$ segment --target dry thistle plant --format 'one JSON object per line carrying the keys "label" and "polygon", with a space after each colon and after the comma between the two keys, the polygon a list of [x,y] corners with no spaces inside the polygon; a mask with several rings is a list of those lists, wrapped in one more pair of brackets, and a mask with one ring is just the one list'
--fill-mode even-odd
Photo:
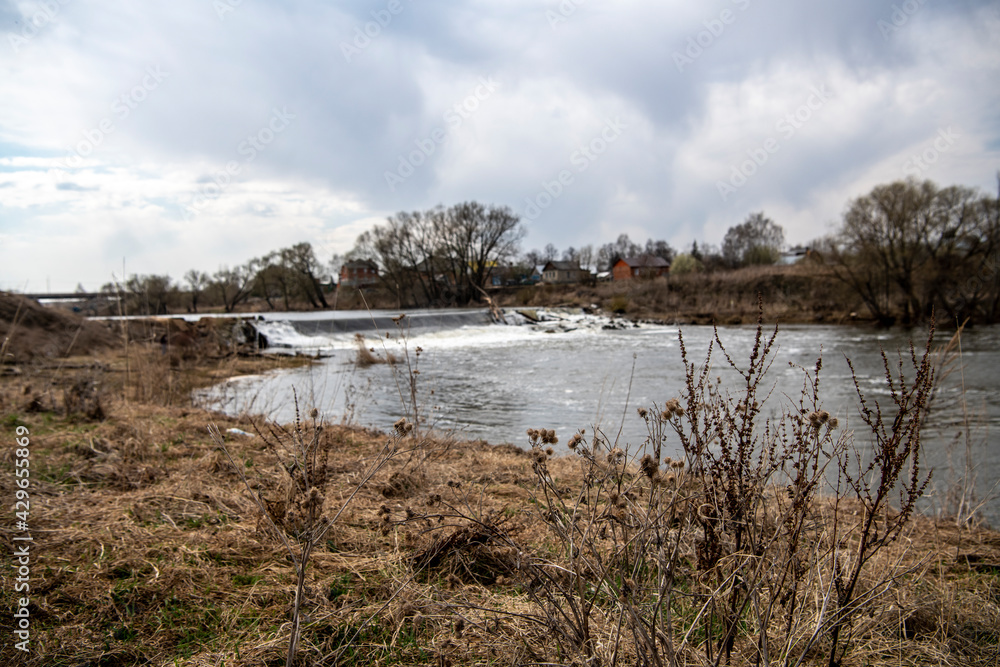
{"label": "dry thistle plant", "polygon": [[[872,435],[872,459],[866,463],[856,448],[839,458],[839,477],[864,509],[855,547],[847,564],[843,564],[834,551],[832,567],[837,607],[831,630],[830,667],[837,667],[842,663],[843,651],[838,656],[840,635],[861,606],[858,600],[867,601],[876,587],[858,596],[858,586],[862,569],[879,550],[893,542],[900,534],[930,482],[931,475],[922,471],[920,463],[920,437],[935,384],[932,346],[934,329],[932,324],[923,354],[919,356],[911,342],[909,359],[913,368],[907,368],[901,355],[895,370],[882,350],[882,358],[891,404],[884,413],[880,403],[866,400],[852,364],[851,371],[860,402],[861,419]],[[888,504],[898,490],[899,506],[894,509]],[[911,369],[915,374],[908,382],[906,376]],[[835,518],[834,533],[838,530]]]}
{"label": "dry thistle plant", "polygon": [[[389,360],[389,365],[397,391],[404,420],[409,420],[414,441],[406,467],[419,467],[430,460],[446,453],[454,441],[449,437],[431,439],[426,437],[433,426],[429,421],[434,405],[423,411],[418,390],[420,371],[419,364],[423,349],[417,345],[411,353],[409,341],[410,335],[410,320],[405,313],[393,317],[392,321],[397,331],[395,342],[402,347],[402,361],[386,347],[386,341],[392,339],[390,333],[382,334],[374,317],[369,310],[385,359]],[[406,372],[404,389],[397,371],[405,363]],[[359,360],[363,351],[368,354],[374,353],[374,348],[365,348],[363,342],[359,342]],[[363,341],[360,334],[356,334],[356,340]],[[367,305],[362,294],[362,301]],[[432,388],[430,395],[435,394]]]}
{"label": "dry thistle plant", "polygon": [[393,367],[394,377],[399,391],[402,408],[412,421],[417,433],[419,433],[421,423],[418,398],[417,394],[418,380],[420,374],[419,365],[420,354],[424,351],[418,345],[415,349],[413,357],[411,358],[409,346],[409,320],[405,314],[401,314],[392,318],[398,333],[398,339],[403,345],[403,355],[407,372],[407,386],[409,403],[404,399],[402,390],[399,386],[399,382],[395,375],[395,366]]}
{"label": "dry thistle plant", "polygon": [[291,429],[267,423],[265,433],[255,422],[254,427],[267,450],[275,456],[281,483],[271,496],[261,491],[267,484],[251,485],[244,472],[244,468],[235,461],[217,427],[213,425],[208,429],[216,445],[224,452],[271,531],[287,551],[295,567],[296,583],[286,667],[292,667],[295,657],[301,632],[303,594],[310,557],[359,491],[392,459],[399,453],[399,444],[412,430],[412,425],[404,420],[397,422],[392,433],[381,450],[370,463],[338,510],[331,515],[325,508],[325,490],[331,481],[329,462],[333,440],[324,436],[324,426],[316,409],[311,410],[308,422],[303,423],[299,415],[297,395],[295,399],[296,419]]}
{"label": "dry thistle plant", "polygon": [[[519,574],[534,608],[530,618],[547,629],[552,653],[538,659],[579,664],[717,665],[739,663],[798,665],[824,654],[832,667],[840,664],[848,647],[842,637],[859,613],[884,614],[882,596],[901,571],[868,567],[874,556],[900,535],[928,481],[920,471],[919,436],[934,379],[928,351],[920,358],[913,349],[893,374],[885,356],[886,377],[892,404],[883,408],[866,399],[856,379],[862,420],[872,438],[872,457],[868,462],[838,418],[822,408],[820,398],[821,358],[812,369],[804,369],[801,396],[766,412],[774,388],[765,379],[773,361],[777,329],[766,335],[760,320],[747,366],[731,358],[717,332],[701,365],[690,361],[682,334],[678,335],[686,374],[680,396],[637,410],[649,433],[641,446],[617,445],[597,430],[588,443],[582,430],[567,443],[580,465],[578,483],[555,479],[550,468],[554,433],[542,428],[527,431],[537,486],[533,496],[537,519],[546,525],[556,549],[526,553]],[[713,356],[721,356],[737,381],[726,387],[711,373]],[[828,487],[847,494],[831,502],[819,496]],[[662,456],[665,444],[684,452],[680,460]],[[901,492],[896,510],[887,505],[895,491]]]}

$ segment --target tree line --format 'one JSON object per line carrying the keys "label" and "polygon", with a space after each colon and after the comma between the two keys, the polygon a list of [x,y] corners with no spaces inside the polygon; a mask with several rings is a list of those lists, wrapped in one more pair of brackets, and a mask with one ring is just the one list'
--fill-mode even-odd
{"label": "tree line", "polygon": [[446,208],[439,207],[423,212],[401,212],[388,218],[385,223],[361,234],[348,257],[374,260],[379,267],[382,285],[396,294],[399,303],[429,305],[464,305],[480,299],[490,276],[499,267],[509,263],[518,256],[520,242],[526,232],[518,216],[508,207],[488,206],[475,202],[466,202]]}
{"label": "tree line", "polygon": [[[235,267],[224,266],[211,274],[190,269],[178,285],[167,275],[133,275],[122,283],[109,283],[101,289],[118,297],[125,313],[154,315],[185,309],[192,313],[206,307],[233,312],[251,299],[263,301],[269,309],[330,308],[335,276],[345,261],[373,261],[379,270],[379,288],[393,295],[400,306],[461,306],[482,300],[495,275],[502,274],[506,283],[518,282],[549,261],[570,261],[589,271],[609,271],[616,258],[649,255],[667,259],[673,274],[720,271],[778,262],[785,244],[784,229],[761,212],[752,213],[741,223],[729,228],[720,247],[696,242],[680,253],[664,241],[651,238],[641,245],[623,233],[612,243],[560,249],[550,243],[542,249],[520,250],[525,231],[518,216],[508,207],[465,202],[447,208],[439,206],[426,211],[400,212],[360,235],[349,253],[320,260],[309,241],[264,254]],[[963,186],[940,187],[930,181],[907,180],[877,186],[869,193],[849,202],[840,225],[833,233],[810,243],[810,255],[853,291],[877,321],[911,323],[935,316],[952,320],[1000,321],[1000,174],[997,198]]]}
{"label": "tree line", "polygon": [[875,187],[871,192],[850,202],[838,233],[821,243],[838,278],[850,286],[877,320],[888,325],[897,321],[908,324],[929,319],[933,314],[937,319],[959,324],[967,319],[986,322],[1000,322],[1000,177],[998,173],[998,197],[992,197],[974,189],[960,186],[940,187],[928,180],[922,182],[912,179]]}
{"label": "tree line", "polygon": [[288,310],[306,302],[313,308],[330,308],[327,296],[330,287],[328,274],[329,264],[318,259],[310,242],[302,242],[289,247],[270,252],[233,267],[223,266],[211,274],[192,269],[185,273],[182,284],[177,284],[167,275],[132,275],[122,282],[106,283],[100,291],[117,297],[125,314],[158,315],[184,309],[194,313],[199,312],[199,307],[223,308],[226,313],[233,312],[252,297],[262,299],[271,310],[283,309]]}

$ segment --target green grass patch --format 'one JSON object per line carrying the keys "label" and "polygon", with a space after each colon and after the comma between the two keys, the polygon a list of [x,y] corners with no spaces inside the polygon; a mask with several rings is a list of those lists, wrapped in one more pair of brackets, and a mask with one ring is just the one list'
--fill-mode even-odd
{"label": "green grass patch", "polygon": [[250,586],[254,585],[263,579],[263,576],[259,575],[235,574],[232,578],[233,584],[237,586]]}
{"label": "green grass patch", "polygon": [[325,626],[313,629],[311,633],[316,641],[329,641],[334,651],[343,650],[337,665],[357,666],[374,664],[375,659],[386,665],[429,664],[434,656],[423,648],[425,644],[417,628],[408,623],[400,630],[393,644],[394,629],[374,621],[359,630],[357,626],[352,624],[335,628],[331,626]]}
{"label": "green grass patch", "polygon": [[351,573],[346,573],[336,578],[330,583],[329,594],[329,598],[331,601],[342,595],[348,594],[353,587],[354,577]]}
{"label": "green grass patch", "polygon": [[202,601],[182,601],[173,596],[164,602],[158,616],[159,623],[162,629],[170,634],[175,644],[177,653],[184,659],[188,659],[197,651],[202,650],[216,639],[221,628],[221,612],[214,603]]}
{"label": "green grass patch", "polygon": [[27,424],[17,413],[12,413],[4,416],[2,420],[2,425],[9,430],[13,430],[20,426],[27,426]]}

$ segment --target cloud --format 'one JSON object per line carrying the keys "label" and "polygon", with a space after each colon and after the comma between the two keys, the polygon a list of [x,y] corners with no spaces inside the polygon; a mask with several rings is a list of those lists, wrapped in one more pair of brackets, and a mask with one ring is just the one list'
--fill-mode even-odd
{"label": "cloud", "polygon": [[75,183],[67,182],[57,183],[55,186],[57,190],[69,191],[84,192],[96,191],[100,188],[94,187],[84,187]]}
{"label": "cloud", "polygon": [[[97,287],[126,253],[136,270],[180,275],[188,269],[210,270],[304,239],[323,245],[326,253],[346,251],[358,233],[388,214],[472,199],[510,206],[519,213],[566,169],[574,178],[529,226],[528,246],[601,244],[623,231],[686,245],[695,239],[718,243],[727,228],[762,207],[785,228],[789,242],[806,242],[837,220],[847,201],[879,183],[906,177],[942,130],[951,127],[958,138],[918,174],[943,182],[990,187],[1000,156],[999,15],[993,2],[931,3],[848,0],[837,5],[721,0],[708,4],[599,1],[563,3],[400,0],[399,12],[386,14],[390,3],[238,3],[221,13],[203,0],[136,6],[101,0],[66,3],[15,50],[6,38],[0,42],[0,97],[14,102],[0,106],[0,173],[6,185],[0,203],[0,286],[53,277],[52,285]],[[616,117],[628,128],[580,173],[571,159]],[[763,148],[768,158],[726,199],[717,187]],[[0,4],[0,19],[16,36],[37,5]],[[833,93],[798,126],[778,123],[809,103],[812,88],[823,86]],[[485,76],[500,85],[469,109],[462,108]],[[280,133],[269,129],[276,108],[295,117]],[[398,173],[402,159],[413,172],[392,189],[385,173]],[[254,139],[270,139],[247,160]],[[411,159],[430,139],[434,151]],[[779,143],[774,153],[763,147],[770,138]]]}

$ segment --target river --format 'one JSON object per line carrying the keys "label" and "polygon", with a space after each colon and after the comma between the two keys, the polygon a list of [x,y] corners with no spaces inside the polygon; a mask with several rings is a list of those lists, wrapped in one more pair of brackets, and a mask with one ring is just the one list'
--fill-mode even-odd
{"label": "river", "polygon": [[[397,325],[390,318],[397,313],[276,313],[264,315],[257,325],[276,351],[318,353],[325,358],[306,368],[235,379],[199,394],[201,403],[229,413],[256,413],[284,422],[294,419],[293,389],[303,414],[314,406],[331,422],[349,421],[387,431],[410,402],[410,377],[416,378],[417,406],[423,423],[461,438],[526,445],[526,428],[554,428],[563,444],[576,430],[600,428],[611,440],[639,445],[648,433],[636,410],[679,396],[685,379],[677,335],[682,332],[690,360],[701,366],[714,335],[712,326],[633,326],[569,310],[526,312],[548,320],[536,323],[508,310],[509,326],[490,324],[483,310],[414,311]],[[803,367],[811,370],[822,353],[821,403],[846,429],[854,429],[860,450],[870,451],[847,358],[853,362],[859,384],[867,396],[889,406],[889,396],[880,350],[884,349],[895,364],[901,351],[908,356],[911,337],[921,350],[927,330],[880,329],[859,325],[781,325],[772,363],[763,385],[772,390],[763,414],[777,415],[802,393]],[[966,416],[979,495],[984,497],[1000,476],[1000,451],[995,434],[1000,426],[1000,326],[967,329],[961,337],[961,360],[942,381],[923,435],[923,461],[934,470],[934,492],[924,503],[926,511],[939,511],[950,483],[966,469]],[[736,363],[745,369],[756,331],[753,326],[720,326],[717,334]],[[391,352],[401,363],[358,367],[355,336],[360,333],[379,357]],[[711,373],[732,388],[735,375],[721,355],[714,354]],[[993,500],[982,514],[994,525],[1000,524],[1000,502]],[[935,344],[945,343],[952,332],[939,332]],[[418,374],[407,373],[406,357]]]}

